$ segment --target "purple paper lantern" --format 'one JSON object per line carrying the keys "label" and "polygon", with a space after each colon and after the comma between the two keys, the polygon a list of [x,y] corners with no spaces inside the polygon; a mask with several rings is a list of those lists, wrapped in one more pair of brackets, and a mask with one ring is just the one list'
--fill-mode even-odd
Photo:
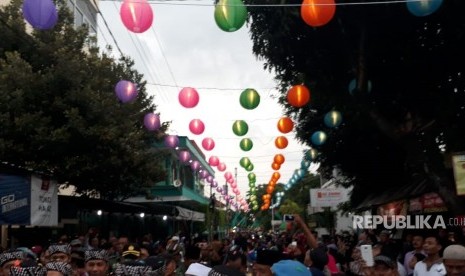
{"label": "purple paper lantern", "polygon": [[150,131],[155,131],[159,129],[160,127],[160,120],[159,115],[152,113],[147,113],[144,117],[144,126]]}
{"label": "purple paper lantern", "polygon": [[214,188],[218,187],[218,183],[215,181],[214,180],[212,184],[211,182],[211,187]]}
{"label": "purple paper lantern", "polygon": [[171,148],[175,148],[177,147],[179,143],[179,139],[178,136],[174,135],[169,135],[167,136],[166,136],[164,141],[166,146]]}
{"label": "purple paper lantern", "polygon": [[53,28],[56,24],[58,20],[58,13],[55,5],[52,0],[24,0],[22,8],[23,15],[27,22],[32,25],[36,29],[43,30],[47,30]]}
{"label": "purple paper lantern", "polygon": [[208,177],[207,175],[207,181],[208,183],[212,183],[214,180],[213,176],[209,175]]}
{"label": "purple paper lantern", "polygon": [[180,151],[178,155],[180,161],[184,163],[188,162],[190,160],[191,156],[191,154],[186,150],[182,150],[184,151]]}
{"label": "purple paper lantern", "polygon": [[190,164],[192,170],[195,171],[199,170],[201,166],[200,162],[196,160],[194,160],[191,164],[191,166]]}
{"label": "purple paper lantern", "polygon": [[203,169],[200,173],[200,178],[203,179],[207,178],[208,176],[208,171],[204,170]]}
{"label": "purple paper lantern", "polygon": [[222,188],[218,186],[216,189],[218,193],[222,193],[223,191],[223,189]]}
{"label": "purple paper lantern", "polygon": [[115,88],[115,91],[118,98],[122,103],[127,103],[132,101],[137,97],[138,93],[137,88],[135,84],[129,81],[125,80],[120,80],[117,84]]}

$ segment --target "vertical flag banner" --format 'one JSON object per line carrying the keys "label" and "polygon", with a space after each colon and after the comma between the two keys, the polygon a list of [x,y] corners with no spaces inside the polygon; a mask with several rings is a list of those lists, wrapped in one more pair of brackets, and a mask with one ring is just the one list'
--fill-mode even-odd
{"label": "vertical flag banner", "polygon": [[31,218],[30,225],[39,226],[58,226],[58,193],[57,185],[56,181],[53,181],[48,178],[41,178],[33,175],[31,178],[31,210],[30,208]]}
{"label": "vertical flag banner", "polygon": [[30,176],[25,176],[4,174],[0,174],[0,203],[1,207],[0,216],[0,225],[30,225],[30,199],[31,195],[30,182]]}
{"label": "vertical flag banner", "polygon": [[457,195],[465,195],[465,153],[457,153],[452,156],[452,166],[453,168],[456,187]]}

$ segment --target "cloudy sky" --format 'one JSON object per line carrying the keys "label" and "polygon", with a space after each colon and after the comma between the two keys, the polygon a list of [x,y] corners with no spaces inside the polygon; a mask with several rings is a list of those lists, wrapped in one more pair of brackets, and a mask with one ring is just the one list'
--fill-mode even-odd
{"label": "cloudy sky", "polygon": [[[120,1],[107,1],[100,1],[100,8],[122,51],[134,59],[138,70],[143,73],[150,84],[147,88],[149,93],[155,96],[155,102],[162,121],[173,121],[169,133],[188,137],[196,141],[200,147],[203,138],[212,137],[217,145],[211,152],[204,151],[206,156],[216,155],[227,165],[227,171],[233,172],[237,168],[237,182],[243,196],[248,188],[247,173],[239,164],[240,157],[249,157],[255,167],[254,172],[257,176],[257,184],[268,183],[273,173],[271,166],[275,154],[282,153],[287,160],[280,168],[281,178],[279,182],[287,183],[295,170],[299,169],[304,147],[295,140],[292,132],[285,135],[289,140],[289,146],[283,150],[275,148],[274,139],[281,134],[277,129],[277,121],[283,114],[282,109],[274,98],[277,94],[272,75],[263,69],[263,62],[256,59],[252,53],[252,45],[246,25],[238,32],[228,33],[218,29],[213,16],[214,7],[209,5],[214,1],[185,1],[173,3],[194,4],[203,4],[207,6],[175,5],[164,2],[151,2],[154,15],[152,28],[142,34],[135,34],[128,31],[121,22],[119,14]],[[245,137],[251,138],[254,144],[253,149],[248,152],[243,152],[238,145],[242,137],[237,137],[232,131],[232,125],[235,120],[245,120],[249,126],[249,131]],[[200,103],[193,109],[183,108],[178,101],[178,94],[181,88],[187,86],[196,88],[200,96]],[[247,88],[255,88],[261,96],[260,106],[253,110],[243,109],[239,103],[240,93]],[[201,136],[194,135],[189,131],[188,124],[194,118],[201,119],[205,125],[205,131]],[[103,22],[99,19],[99,45],[114,44]],[[224,184],[224,172],[217,171],[216,178],[220,184]]]}

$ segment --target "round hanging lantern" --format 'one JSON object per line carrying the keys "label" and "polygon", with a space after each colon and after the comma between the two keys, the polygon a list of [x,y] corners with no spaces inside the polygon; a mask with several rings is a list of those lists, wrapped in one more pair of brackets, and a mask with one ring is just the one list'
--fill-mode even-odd
{"label": "round hanging lantern", "polygon": [[308,169],[310,167],[311,163],[310,161],[306,160],[302,160],[301,163],[301,168],[306,169]]}
{"label": "round hanging lantern", "polygon": [[220,161],[218,157],[216,156],[211,156],[209,159],[209,165],[212,166],[216,166],[218,165]]}
{"label": "round hanging lantern", "polygon": [[305,23],[313,27],[317,27],[322,26],[328,23],[334,16],[336,9],[335,0],[304,0],[301,7],[301,16]]}
{"label": "round hanging lantern", "polygon": [[284,163],[285,162],[285,158],[284,155],[280,154],[276,154],[274,157],[274,163],[276,163],[280,165]]}
{"label": "round hanging lantern", "polygon": [[276,163],[272,163],[271,167],[272,167],[273,170],[279,170],[281,166],[280,164]]}
{"label": "round hanging lantern", "polygon": [[193,119],[189,124],[189,129],[193,134],[198,135],[202,134],[203,133],[205,129],[205,125],[204,124],[200,119]]}
{"label": "round hanging lantern", "polygon": [[227,180],[232,178],[233,177],[231,172],[226,172],[224,175],[225,179]]}
{"label": "round hanging lantern", "polygon": [[321,131],[317,131],[311,136],[311,140],[313,144],[319,146],[325,143],[326,142],[327,136],[325,132]]}
{"label": "round hanging lantern", "polygon": [[241,0],[219,0],[215,7],[214,14],[215,21],[219,28],[224,31],[228,32],[232,32],[236,31],[241,28],[244,24],[246,20],[247,16],[247,10],[245,6]]}
{"label": "round hanging lantern", "polygon": [[218,184],[215,180],[212,184],[211,182],[211,187],[214,188],[218,187]]}
{"label": "round hanging lantern", "polygon": [[253,143],[251,139],[247,138],[243,138],[240,142],[240,148],[244,151],[250,151],[252,149],[253,145]]}
{"label": "round hanging lantern", "polygon": [[176,148],[179,144],[179,140],[178,136],[174,135],[168,135],[167,137],[166,135],[164,142],[166,146],[172,148]]}
{"label": "round hanging lantern", "polygon": [[25,19],[33,28],[41,30],[47,30],[53,28],[56,24],[58,20],[58,14],[56,6],[52,0],[24,0],[22,8],[23,15]]}
{"label": "round hanging lantern", "polygon": [[255,187],[255,183],[254,182],[250,182],[249,185],[249,186],[251,189]]}
{"label": "round hanging lantern", "polygon": [[242,157],[240,160],[239,164],[240,162],[240,164],[243,168],[247,168],[251,163],[250,159],[247,157]]}
{"label": "round hanging lantern", "polygon": [[318,155],[318,151],[315,149],[310,149],[306,152],[305,157],[305,159],[311,162],[315,160],[316,159]]}
{"label": "round hanging lantern", "polygon": [[219,185],[216,189],[218,193],[222,193],[223,191],[223,190]]}
{"label": "round hanging lantern", "polygon": [[[201,166],[200,162],[196,160],[194,160],[190,165],[192,170],[195,171],[199,170]],[[207,182],[209,178],[210,177],[207,177]]]}
{"label": "round hanging lantern", "polygon": [[153,20],[153,12],[151,7],[147,0],[124,0],[120,10],[120,16],[123,23],[126,28],[130,31],[136,33],[143,33],[151,27]]}
{"label": "round hanging lantern", "polygon": [[192,108],[196,106],[198,104],[199,100],[199,95],[197,91],[193,88],[189,87],[185,87],[179,92],[178,97],[179,102],[183,107],[188,108]]}
{"label": "round hanging lantern", "polygon": [[155,131],[159,129],[160,127],[160,119],[158,114],[151,113],[147,113],[144,117],[144,126],[150,131]]}
{"label": "round hanging lantern", "polygon": [[[353,95],[355,93],[357,86],[357,80],[353,78],[349,84],[348,89],[350,94]],[[372,89],[372,82],[369,80],[368,79],[367,86],[367,93],[370,93]]]}
{"label": "round hanging lantern", "polygon": [[226,170],[226,166],[225,163],[221,162],[222,163],[218,164],[217,169],[222,172]]}
{"label": "round hanging lantern", "polygon": [[244,136],[248,131],[248,125],[245,121],[241,120],[236,120],[233,124],[232,129],[234,134],[238,136]]}
{"label": "round hanging lantern", "polygon": [[248,176],[249,181],[253,182],[254,181],[256,180],[256,175],[253,173],[249,173]]}
{"label": "round hanging lantern", "polygon": [[286,117],[281,117],[283,118],[280,118],[277,125],[278,129],[281,133],[288,133],[291,131],[292,131],[294,124],[292,120],[290,118]]}
{"label": "round hanging lantern", "polygon": [[215,143],[213,139],[208,137],[202,140],[202,147],[207,151],[211,151],[215,147]]}
{"label": "round hanging lantern", "polygon": [[235,182],[235,179],[232,177],[228,179],[227,180],[226,182],[230,184],[231,184]]}
{"label": "round hanging lantern", "polygon": [[279,172],[274,172],[272,176],[273,179],[275,179],[275,181],[279,180],[279,179],[281,176]]}
{"label": "round hanging lantern", "polygon": [[250,110],[254,109],[259,105],[260,101],[260,96],[256,90],[254,89],[250,89],[250,88],[243,91],[240,96],[240,103],[243,108]]}
{"label": "round hanging lantern", "polygon": [[288,103],[292,106],[297,107],[302,107],[307,104],[310,100],[310,92],[308,88],[306,86],[302,85],[295,85],[288,91],[287,96]]}
{"label": "round hanging lantern", "polygon": [[251,162],[245,169],[246,169],[246,171],[250,172],[254,170],[254,166]]}
{"label": "round hanging lantern", "polygon": [[237,188],[237,183],[235,182],[233,182],[230,184],[231,188]]}
{"label": "round hanging lantern", "polygon": [[342,116],[340,112],[336,111],[330,111],[325,115],[324,120],[325,125],[331,128],[338,127],[342,122]]}
{"label": "round hanging lantern", "polygon": [[199,175],[200,175],[200,178],[203,179],[207,178],[209,175],[207,170],[202,170]]}
{"label": "round hanging lantern", "polygon": [[233,191],[233,193],[237,195],[241,193],[240,192],[237,188],[234,188]]}
{"label": "round hanging lantern", "polygon": [[288,139],[284,136],[278,136],[275,140],[275,146],[279,149],[283,149],[287,147],[288,145]]}
{"label": "round hanging lantern", "polygon": [[190,152],[186,150],[183,150],[179,152],[178,156],[180,161],[184,163],[188,162],[191,158],[191,156]]}
{"label": "round hanging lantern", "polygon": [[115,88],[115,92],[119,100],[123,103],[127,103],[132,101],[137,97],[138,93],[138,92],[137,88],[135,84],[129,81],[125,80],[120,80],[117,84]]}
{"label": "round hanging lantern", "polygon": [[275,188],[272,186],[267,186],[266,191],[268,194],[272,194]]}
{"label": "round hanging lantern", "polygon": [[420,17],[427,16],[433,13],[439,9],[442,4],[443,0],[407,0],[406,4],[409,11],[411,13],[416,16]]}

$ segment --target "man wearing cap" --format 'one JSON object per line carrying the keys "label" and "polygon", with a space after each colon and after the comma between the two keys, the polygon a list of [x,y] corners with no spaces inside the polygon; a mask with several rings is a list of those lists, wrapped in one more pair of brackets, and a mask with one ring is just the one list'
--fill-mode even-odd
{"label": "man wearing cap", "polygon": [[70,264],[63,262],[52,262],[54,261],[47,263],[45,266],[46,271],[47,271],[46,275],[49,276],[72,276],[73,272]]}
{"label": "man wearing cap", "polygon": [[13,250],[15,251],[7,251],[0,254],[0,276],[6,276],[10,275],[10,268],[14,266],[19,266],[21,262],[24,258],[25,256],[24,252],[17,250]]}
{"label": "man wearing cap", "polygon": [[465,276],[465,247],[461,245],[451,245],[446,247],[443,253],[443,261],[447,272],[447,276]]}
{"label": "man wearing cap", "polygon": [[85,253],[84,257],[85,261],[85,269],[89,276],[102,276],[107,275],[109,268],[108,262],[108,258],[107,254],[105,250],[86,250]]}
{"label": "man wearing cap", "polygon": [[60,262],[69,263],[71,260],[71,247],[67,244],[57,244],[53,245],[50,245],[47,251],[48,251],[49,256],[49,260],[53,262]]}

